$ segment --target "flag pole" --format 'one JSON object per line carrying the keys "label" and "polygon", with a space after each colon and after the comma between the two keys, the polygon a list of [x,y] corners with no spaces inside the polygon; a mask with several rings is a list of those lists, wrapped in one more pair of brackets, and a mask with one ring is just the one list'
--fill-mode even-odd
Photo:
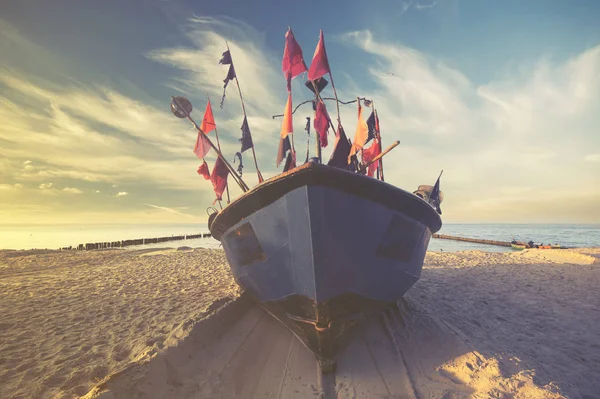
{"label": "flag pole", "polygon": [[[217,143],[217,144],[219,151],[221,151],[220,140],[219,141],[218,130],[215,122],[215,132]],[[229,205],[230,201],[230,195],[228,185],[227,183],[226,188],[227,198],[227,202]],[[210,104],[210,98],[207,93],[207,96],[209,104]],[[212,105],[210,105],[211,109],[212,112]]]}
{"label": "flag pole", "polygon": [[197,124],[186,109],[179,102],[175,97],[171,96],[172,100],[177,106],[178,110],[183,112],[187,118],[201,134],[203,134],[205,139],[214,150],[224,163],[236,181],[236,182],[244,192],[248,191],[249,187],[245,183],[241,177],[237,175],[237,174],[233,168],[225,158],[218,148],[214,144],[212,141]]}
{"label": "flag pole", "polygon": [[[252,152],[259,183],[262,183],[264,180],[262,175],[258,167],[257,160],[254,147],[254,143],[253,141],[252,148]],[[235,74],[235,79],[241,101],[243,113],[245,118],[247,119],[246,111],[244,102],[241,90],[237,76],[237,71]],[[226,40],[226,46],[231,58],[231,62],[233,66],[233,58],[231,55],[230,49],[228,45],[228,42]],[[293,148],[293,143],[292,146]]]}

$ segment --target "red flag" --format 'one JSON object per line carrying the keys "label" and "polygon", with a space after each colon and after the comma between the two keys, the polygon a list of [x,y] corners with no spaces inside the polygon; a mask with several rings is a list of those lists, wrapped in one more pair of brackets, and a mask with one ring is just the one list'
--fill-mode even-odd
{"label": "red flag", "polygon": [[195,153],[198,158],[203,159],[207,154],[210,151],[211,147],[206,137],[203,133],[199,131],[193,152]]}
{"label": "red flag", "polygon": [[317,46],[314,53],[311,65],[308,72],[308,80],[314,80],[330,72],[330,69],[324,43],[323,32],[324,31],[320,30],[320,38]]}
{"label": "red flag", "polygon": [[292,107],[292,100],[291,93],[288,93],[288,97],[284,114],[280,135],[283,138],[287,137],[288,133],[293,133]]}
{"label": "red flag", "polygon": [[229,170],[223,161],[221,157],[218,157],[213,168],[211,176],[211,180],[216,196],[215,202],[222,199],[222,195],[227,185],[227,179],[229,172]]}
{"label": "red flag", "polygon": [[314,121],[314,127],[319,135],[320,142],[320,146],[323,148],[327,147],[328,143],[328,139],[327,135],[328,131],[330,118],[327,112],[325,104],[321,101],[319,101],[316,108],[316,113]]}
{"label": "red flag", "polygon": [[[381,153],[381,148],[379,142],[376,137],[373,142],[369,148],[363,150],[363,162],[366,164],[372,160]],[[378,165],[378,161],[368,166],[368,176],[373,177]]]}
{"label": "red flag", "polygon": [[208,133],[216,128],[216,124],[214,118],[210,100],[209,100],[207,104],[203,120],[201,124],[201,128],[204,132],[205,134],[209,134]]}
{"label": "red flag", "polygon": [[200,166],[197,171],[198,174],[203,176],[206,179],[204,180],[209,180],[210,178],[210,174],[208,166],[205,160]]}
{"label": "red flag", "polygon": [[307,68],[303,58],[302,50],[295,38],[290,28],[285,35],[286,40],[282,62],[282,70],[286,77],[288,92],[291,92],[291,80],[303,72],[307,71]]}

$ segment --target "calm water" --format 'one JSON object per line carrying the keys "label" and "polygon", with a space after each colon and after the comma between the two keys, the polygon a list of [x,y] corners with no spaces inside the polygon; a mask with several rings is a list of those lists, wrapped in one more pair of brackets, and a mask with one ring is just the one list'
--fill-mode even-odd
{"label": "calm water", "polygon": [[[57,226],[39,225],[0,225],[0,249],[58,248],[77,245],[81,243],[94,242],[119,241],[128,239],[161,237],[208,232],[207,226],[203,224],[148,224],[144,225],[107,224],[103,225],[61,225]],[[557,243],[564,246],[585,247],[600,247],[600,225],[532,224],[452,224],[444,224],[439,234],[503,241],[510,241],[514,236],[517,240],[526,241],[532,240],[536,243]],[[429,250],[451,252],[474,249],[493,252],[511,251],[510,248],[448,240],[432,239],[429,245]],[[219,242],[211,238],[202,238],[127,247],[133,249],[156,247],[176,247],[183,246],[213,248],[219,248]]]}

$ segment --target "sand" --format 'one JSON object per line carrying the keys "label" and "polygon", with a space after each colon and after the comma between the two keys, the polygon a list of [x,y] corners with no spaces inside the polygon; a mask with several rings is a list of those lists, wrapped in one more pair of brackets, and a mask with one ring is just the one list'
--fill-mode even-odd
{"label": "sand", "polygon": [[223,252],[218,250],[197,249],[193,251],[138,251],[116,250],[84,251],[0,251],[0,398],[70,398],[84,395],[99,381],[149,353],[162,349],[179,335],[185,335],[192,321],[202,318],[221,302],[233,299],[240,294],[228,270]]}
{"label": "sand", "polygon": [[334,380],[318,380],[314,358],[288,330],[238,292],[221,250],[179,250],[27,251],[0,251],[0,398],[176,398],[317,397],[324,390],[330,397],[485,398],[599,398],[600,394],[600,299],[596,289],[600,284],[600,249],[556,250],[528,250],[511,253],[488,253],[479,251],[428,253],[421,278],[394,312],[375,319],[359,332],[341,355]]}

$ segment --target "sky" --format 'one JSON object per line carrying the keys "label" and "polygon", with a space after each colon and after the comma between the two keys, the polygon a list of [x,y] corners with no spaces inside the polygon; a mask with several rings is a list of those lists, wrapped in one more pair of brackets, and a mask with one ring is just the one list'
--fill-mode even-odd
{"label": "sky", "polygon": [[[185,96],[194,104],[193,117],[200,122],[210,96],[223,152],[230,162],[239,149],[243,116],[236,85],[228,85],[223,109],[219,108],[227,67],[218,63],[228,42],[245,102],[259,167],[265,179],[283,171],[275,166],[281,121],[271,116],[283,113],[287,94],[281,65],[286,29],[291,26],[309,66],[322,28],[334,82],[341,100],[370,97],[378,111],[384,148],[398,139],[402,143],[384,158],[386,182],[411,192],[422,184],[433,184],[442,169],[443,221],[453,223],[600,223],[600,2],[544,0],[489,2],[474,0],[374,0],[370,3],[353,0],[330,2],[135,0],[82,1],[2,0],[0,8],[0,224],[127,223],[204,223],[215,196],[211,184],[196,173],[201,162],[192,152],[197,133],[188,121],[174,117],[169,110],[171,96]],[[300,160],[305,158],[307,137],[303,127],[312,110],[308,104],[294,115],[295,142]],[[341,105],[341,119],[348,136],[353,137],[357,122],[357,104]],[[312,98],[304,74],[293,79],[293,105]],[[251,152],[243,153],[243,178],[250,187],[258,185]],[[241,194],[230,179],[232,198]],[[211,169],[216,155],[211,152],[206,158]],[[323,150],[325,160],[331,155],[332,144]],[[331,114],[335,115],[334,103],[327,103]],[[332,96],[330,84],[323,95]],[[309,150],[314,154],[313,136]]]}

